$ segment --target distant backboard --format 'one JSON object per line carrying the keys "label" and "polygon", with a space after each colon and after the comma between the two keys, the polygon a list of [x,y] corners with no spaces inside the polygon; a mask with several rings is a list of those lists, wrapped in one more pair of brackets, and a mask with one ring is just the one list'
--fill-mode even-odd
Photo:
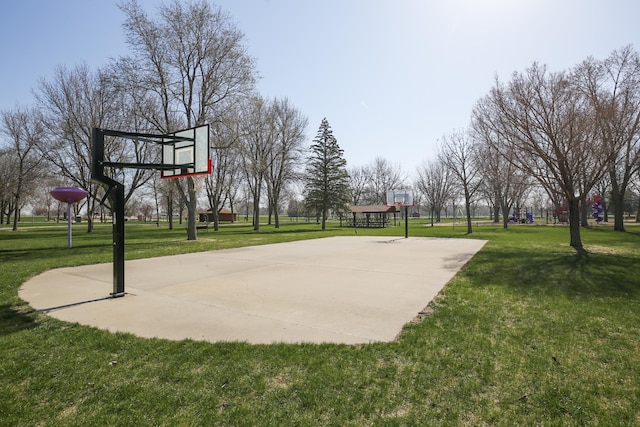
{"label": "distant backboard", "polygon": [[407,190],[391,190],[387,192],[387,200],[386,205],[388,206],[405,207],[414,206],[414,202],[412,193]]}
{"label": "distant backboard", "polygon": [[175,168],[165,169],[161,170],[161,178],[176,178],[196,175],[211,174],[211,169],[209,131],[209,124],[179,131],[164,137],[162,144],[162,164],[166,166],[175,166]]}

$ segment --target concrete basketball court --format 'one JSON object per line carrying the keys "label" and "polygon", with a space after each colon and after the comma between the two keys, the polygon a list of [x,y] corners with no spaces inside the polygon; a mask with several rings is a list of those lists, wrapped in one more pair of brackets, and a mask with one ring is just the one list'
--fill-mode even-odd
{"label": "concrete basketball court", "polygon": [[175,340],[190,339],[208,341],[242,341],[252,343],[299,342],[355,344],[394,340],[404,325],[416,317],[456,273],[487,242],[482,240],[409,237],[405,238],[355,236],[328,238],[127,261],[125,265],[125,296],[112,299],[112,263],[49,270],[28,280],[19,290],[19,296],[37,310],[59,319],[113,331],[127,332],[143,337],[155,337]]}

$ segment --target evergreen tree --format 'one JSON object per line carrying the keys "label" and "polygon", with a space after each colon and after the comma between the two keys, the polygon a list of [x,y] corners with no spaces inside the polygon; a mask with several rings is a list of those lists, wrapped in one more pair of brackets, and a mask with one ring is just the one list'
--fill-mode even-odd
{"label": "evergreen tree", "polygon": [[310,148],[311,153],[307,160],[305,179],[305,205],[309,211],[314,212],[322,219],[322,230],[326,230],[326,221],[330,210],[345,211],[350,201],[349,180],[349,175],[346,168],[346,161],[343,157],[343,151],[339,146],[325,117]]}

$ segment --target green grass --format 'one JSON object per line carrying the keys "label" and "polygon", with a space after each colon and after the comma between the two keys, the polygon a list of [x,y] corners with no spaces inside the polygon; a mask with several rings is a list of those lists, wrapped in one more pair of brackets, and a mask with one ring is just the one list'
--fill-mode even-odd
{"label": "green grass", "polygon": [[[473,235],[465,237],[466,226],[424,227],[425,219],[410,221],[410,235],[485,239],[490,240],[426,310],[428,314],[407,325],[396,342],[354,346],[329,344],[261,345],[144,339],[127,334],[114,334],[81,325],[62,322],[31,310],[16,294],[21,282],[48,268],[111,261],[111,226],[99,225],[88,235],[83,224],[74,225],[73,249],[66,249],[66,227],[21,225],[18,232],[0,230],[0,426],[172,425],[327,425],[346,426],[375,425],[640,425],[640,229],[618,234],[604,226],[582,231],[588,254],[578,254],[569,247],[568,227],[513,226],[504,231],[500,226],[475,227]],[[284,225],[279,231],[265,225],[260,233],[253,233],[249,225],[224,226],[220,232],[200,231],[198,242],[186,242],[184,229],[170,230],[142,224],[126,224],[126,259],[340,235],[353,235],[355,230],[333,227],[322,233],[316,224],[301,223]],[[404,225],[382,230],[358,230],[358,234],[404,235]]]}

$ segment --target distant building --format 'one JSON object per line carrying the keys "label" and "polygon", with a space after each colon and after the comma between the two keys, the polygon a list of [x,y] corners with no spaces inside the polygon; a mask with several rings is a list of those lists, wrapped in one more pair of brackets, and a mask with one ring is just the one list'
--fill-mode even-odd
{"label": "distant building", "polygon": [[[237,212],[233,212],[227,208],[221,208],[218,212],[218,218],[219,222],[237,222]],[[203,211],[198,212],[199,220],[200,222],[204,222],[209,223],[214,221],[213,214],[211,210]]]}

